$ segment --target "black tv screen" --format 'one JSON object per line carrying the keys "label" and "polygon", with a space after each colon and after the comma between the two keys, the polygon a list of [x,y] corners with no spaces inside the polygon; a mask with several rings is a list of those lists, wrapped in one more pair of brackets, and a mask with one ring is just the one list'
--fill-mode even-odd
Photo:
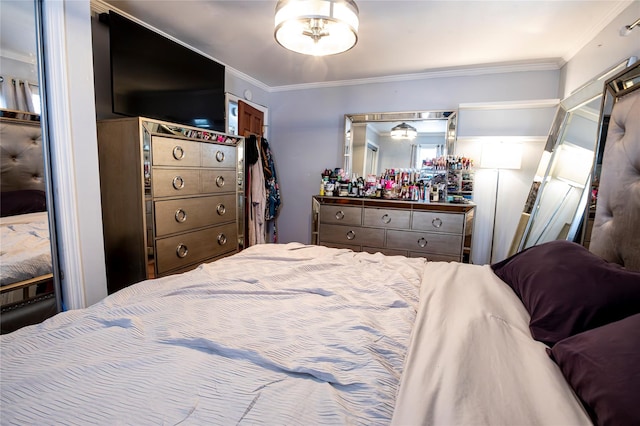
{"label": "black tv screen", "polygon": [[140,116],[221,131],[225,130],[224,109],[225,98],[224,91],[225,67],[206,57],[110,10],[109,18],[112,100],[113,113],[129,116]]}

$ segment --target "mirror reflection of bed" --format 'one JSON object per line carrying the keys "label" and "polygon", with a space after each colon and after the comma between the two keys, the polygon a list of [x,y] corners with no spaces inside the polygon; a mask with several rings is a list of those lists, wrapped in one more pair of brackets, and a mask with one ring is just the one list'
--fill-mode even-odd
{"label": "mirror reflection of bed", "polygon": [[[0,316],[3,333],[12,331],[18,327],[39,322],[57,313],[54,286],[48,215],[45,190],[43,152],[40,121],[37,115],[2,110],[0,124],[1,181],[0,220],[0,286],[2,309]],[[11,117],[27,117],[32,119],[16,118]]]}

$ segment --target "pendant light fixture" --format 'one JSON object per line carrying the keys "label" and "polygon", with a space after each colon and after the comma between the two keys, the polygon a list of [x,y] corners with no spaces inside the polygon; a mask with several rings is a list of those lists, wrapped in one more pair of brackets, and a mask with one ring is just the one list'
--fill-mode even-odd
{"label": "pendant light fixture", "polygon": [[295,52],[316,56],[323,56],[337,54],[349,50],[356,44],[359,22],[358,15],[359,11],[354,1],[350,0],[279,0],[276,6],[274,35],[277,42],[284,47]]}
{"label": "pendant light fixture", "polygon": [[392,128],[390,134],[393,139],[406,139],[413,140],[417,135],[417,130],[413,127],[404,122]]}

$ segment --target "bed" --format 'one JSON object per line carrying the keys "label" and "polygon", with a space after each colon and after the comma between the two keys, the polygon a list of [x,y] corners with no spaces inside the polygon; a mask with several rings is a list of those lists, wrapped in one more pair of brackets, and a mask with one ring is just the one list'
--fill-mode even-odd
{"label": "bed", "polygon": [[[526,249],[493,266],[439,262],[294,243],[254,245],[234,255],[180,274],[134,284],[85,309],[63,312],[46,321],[0,337],[1,424],[142,424],[458,425],[538,425],[639,424],[637,397],[640,393],[640,273],[591,252],[575,242],[554,241]],[[625,147],[635,180],[629,190],[638,186],[638,133],[618,138]],[[640,114],[639,91],[624,100],[636,102],[630,112],[614,113],[611,121],[625,128],[627,120]],[[625,260],[637,259],[637,250],[618,257]],[[614,211],[610,220],[617,220],[619,213]]]}
{"label": "bed", "polygon": [[17,115],[4,110],[0,119],[0,162],[1,180],[0,205],[0,300],[2,304],[0,318],[2,333],[10,332],[22,326],[42,321],[57,312],[53,283],[53,275],[48,216],[46,204],[41,129],[37,116],[23,115],[34,119],[13,118]]}

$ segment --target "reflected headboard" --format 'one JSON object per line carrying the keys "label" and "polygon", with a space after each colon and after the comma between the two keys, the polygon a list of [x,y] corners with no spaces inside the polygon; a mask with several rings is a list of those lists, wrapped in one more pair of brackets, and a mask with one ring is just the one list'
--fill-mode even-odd
{"label": "reflected headboard", "polygon": [[40,121],[26,120],[0,116],[0,216],[9,216],[46,210],[44,169],[42,137]]}
{"label": "reflected headboard", "polygon": [[40,122],[0,117],[0,154],[1,192],[29,189],[45,191],[43,152]]}
{"label": "reflected headboard", "polygon": [[620,75],[608,81],[605,87],[605,95],[614,96],[614,102],[605,143],[596,208],[596,212],[589,250],[608,261],[618,263],[630,270],[640,270],[640,89],[640,63],[637,63]]}

